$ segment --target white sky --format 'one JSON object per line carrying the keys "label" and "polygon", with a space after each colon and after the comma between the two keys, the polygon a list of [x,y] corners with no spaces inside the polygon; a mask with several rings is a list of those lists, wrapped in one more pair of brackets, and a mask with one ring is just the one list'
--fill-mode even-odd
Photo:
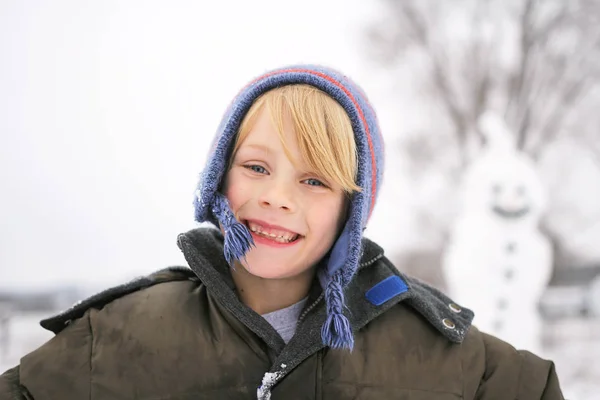
{"label": "white sky", "polygon": [[[340,69],[356,79],[372,97],[386,135],[386,113],[393,116],[397,107],[383,104],[386,83],[370,72],[359,37],[373,10],[373,3],[356,0],[307,0],[292,3],[271,0],[251,1],[85,1],[81,0],[29,1],[0,1],[0,221],[0,287],[37,287],[69,283],[106,285],[184,261],[176,245],[176,235],[195,226],[191,202],[197,175],[203,166],[208,146],[227,104],[243,84],[265,70],[293,63],[324,63]],[[373,238],[396,244],[403,234],[396,225],[393,235],[385,234],[391,213],[401,214],[402,205],[394,204],[375,209]]]}

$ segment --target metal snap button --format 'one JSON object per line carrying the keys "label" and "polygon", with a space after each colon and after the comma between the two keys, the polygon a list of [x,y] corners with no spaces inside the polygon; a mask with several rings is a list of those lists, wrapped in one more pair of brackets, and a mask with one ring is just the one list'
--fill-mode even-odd
{"label": "metal snap button", "polygon": [[455,323],[451,320],[447,318],[446,318],[442,320],[443,325],[447,328],[450,329],[454,329],[455,327]]}
{"label": "metal snap button", "polygon": [[462,310],[459,306],[454,303],[450,303],[448,306],[451,311],[455,313],[460,313]]}

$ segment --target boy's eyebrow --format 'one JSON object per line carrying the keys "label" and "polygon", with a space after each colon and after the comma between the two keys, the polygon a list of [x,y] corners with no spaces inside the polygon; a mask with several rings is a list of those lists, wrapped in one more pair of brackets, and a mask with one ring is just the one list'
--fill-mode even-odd
{"label": "boy's eyebrow", "polygon": [[269,153],[273,151],[269,146],[260,144],[255,144],[251,143],[249,144],[244,144],[240,146],[239,150],[246,149],[244,148],[249,148],[255,150],[261,151],[265,153]]}

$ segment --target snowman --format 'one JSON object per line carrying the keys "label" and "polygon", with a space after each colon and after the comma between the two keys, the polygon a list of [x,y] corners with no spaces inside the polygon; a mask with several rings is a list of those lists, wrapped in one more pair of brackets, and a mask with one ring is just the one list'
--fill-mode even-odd
{"label": "snowman", "polygon": [[550,279],[552,271],[552,259],[550,242],[539,232],[538,225],[545,206],[544,190],[533,163],[525,154],[516,150],[512,137],[502,118],[487,111],[479,120],[479,126],[487,140],[486,148],[465,174],[462,207],[451,232],[451,238],[444,255],[443,268],[449,294],[459,303],[474,310],[475,314],[474,324],[482,331],[490,333],[518,348],[537,352],[541,351],[541,335],[542,323],[538,308],[539,301]]}

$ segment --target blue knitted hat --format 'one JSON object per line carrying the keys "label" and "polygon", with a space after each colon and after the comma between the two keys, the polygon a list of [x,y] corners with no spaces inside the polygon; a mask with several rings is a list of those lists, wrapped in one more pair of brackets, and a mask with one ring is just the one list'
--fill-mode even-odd
{"label": "blue knitted hat", "polygon": [[318,273],[319,281],[325,293],[327,318],[322,328],[323,343],[333,348],[353,348],[353,329],[344,313],[344,289],[356,272],[362,252],[361,241],[363,231],[372,212],[382,179],[384,159],[383,144],[375,114],[362,90],[347,77],[339,72],[322,66],[302,65],[273,70],[255,79],[242,89],[230,105],[219,127],[206,168],[201,175],[195,200],[195,219],[199,222],[211,222],[216,225],[220,223],[225,232],[224,249],[225,257],[229,263],[241,259],[254,243],[247,227],[236,220],[225,197],[219,191],[240,124],[254,101],[262,94],[277,87],[293,84],[307,84],[322,90],[338,102],[347,112],[353,128],[358,156],[358,168],[356,182],[362,190],[352,195],[348,218],[342,232],[330,251],[324,267]]}

